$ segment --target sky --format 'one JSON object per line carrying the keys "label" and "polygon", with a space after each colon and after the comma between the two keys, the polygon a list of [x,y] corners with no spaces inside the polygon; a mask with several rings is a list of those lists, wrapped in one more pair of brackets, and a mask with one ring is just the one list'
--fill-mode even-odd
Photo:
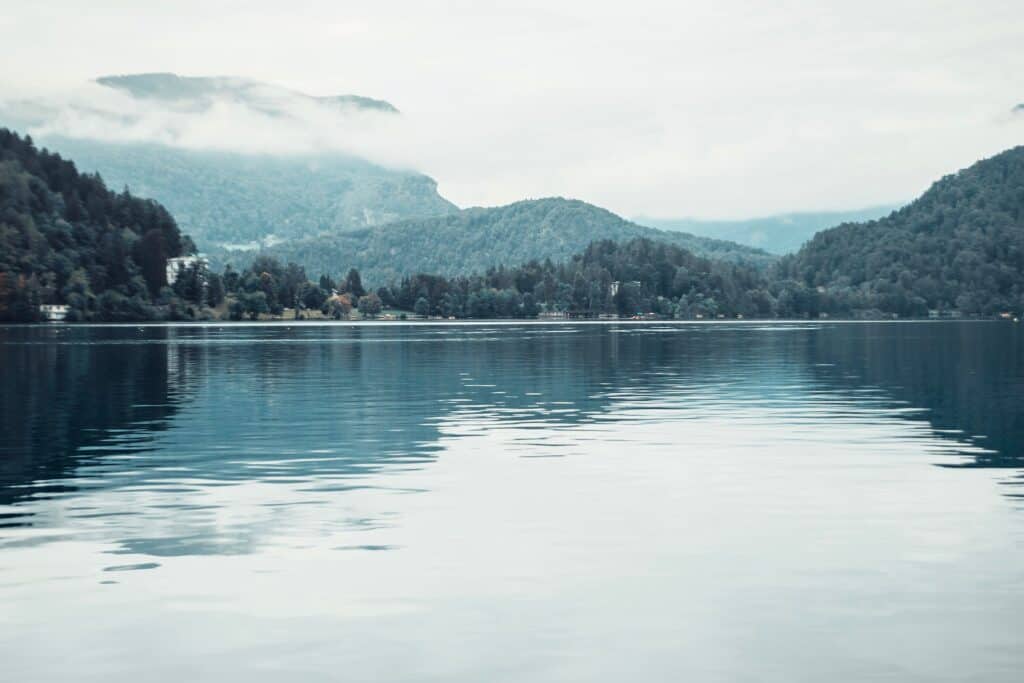
{"label": "sky", "polygon": [[418,169],[438,180],[440,193],[461,206],[502,204],[525,198],[564,196],[587,200],[626,216],[738,218],[783,212],[850,209],[911,200],[937,178],[1024,141],[1024,112],[1011,113],[1024,98],[1024,4],[1017,0],[804,2],[731,0],[598,2],[594,1],[348,1],[180,0],[176,3],[43,0],[28,3],[5,0],[0,17],[0,98],[97,98],[89,80],[104,74],[168,71],[191,76],[228,75],[255,79],[315,95],[352,93],[389,100],[403,112],[399,123],[302,121],[310,130],[280,131],[277,147],[266,142],[277,133],[225,110],[199,123],[191,141],[221,139],[241,148],[272,150],[324,139],[384,164]]}

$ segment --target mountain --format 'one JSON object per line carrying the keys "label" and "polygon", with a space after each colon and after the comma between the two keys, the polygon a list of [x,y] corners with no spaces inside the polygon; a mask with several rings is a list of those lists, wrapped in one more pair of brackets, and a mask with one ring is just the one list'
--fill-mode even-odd
{"label": "mountain", "polygon": [[903,316],[926,315],[929,310],[955,311],[970,315],[1024,310],[1024,146],[1013,148],[934,183],[920,198],[885,218],[864,223],[848,223],[819,233],[793,257],[787,257],[779,266],[781,274],[814,288],[837,309],[853,310],[874,308]]}
{"label": "mountain", "polygon": [[98,171],[111,187],[129,187],[134,194],[158,200],[167,207],[204,252],[219,246],[256,248],[260,244],[354,230],[408,218],[439,215],[457,211],[457,207],[438,195],[436,181],[422,174],[387,169],[356,158],[337,155],[263,155],[232,152],[191,150],[149,143],[116,143],[58,137],[43,138],[49,146],[75,159],[81,168]]}
{"label": "mountain", "polygon": [[637,223],[665,230],[685,231],[697,235],[731,241],[781,255],[796,251],[818,231],[844,223],[877,219],[890,213],[898,207],[893,204],[851,211],[791,213],[740,220],[706,220],[686,218],[674,219],[664,219],[641,217],[635,219]]}
{"label": "mountain", "polygon": [[186,77],[171,73],[145,73],[137,74],[103,76],[96,79],[97,84],[124,92],[138,99],[157,100],[180,105],[189,105],[203,109],[208,108],[217,100],[232,100],[265,112],[283,115],[287,113],[287,105],[297,100],[307,103],[338,107],[348,107],[388,113],[400,113],[395,106],[385,101],[351,94],[321,97],[308,95],[300,92],[253,80],[235,77]]}
{"label": "mountain", "polygon": [[167,310],[157,310],[156,305],[172,308],[178,304],[166,290],[166,261],[193,248],[187,237],[182,236],[172,216],[156,202],[109,191],[98,176],[79,173],[73,163],[35,147],[31,139],[0,128],[0,320],[27,321],[38,320],[40,304],[69,304],[68,320],[138,320],[166,316]]}
{"label": "mountain", "polygon": [[[359,269],[367,281],[381,284],[417,272],[451,276],[481,272],[498,265],[514,266],[533,260],[562,261],[584,250],[592,242],[598,240],[623,241],[639,237],[654,239],[684,248],[698,255],[761,267],[771,264],[776,258],[758,249],[683,233],[662,231],[634,224],[608,211],[581,201],[557,197],[519,202],[496,208],[473,208],[434,218],[402,221],[389,225],[341,234],[284,242],[265,249],[263,253],[285,261],[295,261],[312,273],[338,274],[352,267]],[[217,258],[240,264],[253,257],[238,251],[214,253]]]}
{"label": "mountain", "polygon": [[[442,215],[458,209],[438,194],[436,181],[415,171],[388,168],[317,144],[324,135],[332,139],[372,133],[375,124],[400,115],[391,103],[355,95],[313,96],[261,82],[231,77],[184,77],[168,73],[103,76],[96,81],[102,87],[88,93],[85,99],[14,101],[0,106],[0,124],[30,131],[38,142],[75,160],[80,169],[98,172],[112,188],[129,187],[133,194],[157,200],[168,208],[203,251],[225,245],[256,248],[259,244],[363,228],[405,219]],[[275,154],[260,152],[258,134],[252,131],[274,131]]]}

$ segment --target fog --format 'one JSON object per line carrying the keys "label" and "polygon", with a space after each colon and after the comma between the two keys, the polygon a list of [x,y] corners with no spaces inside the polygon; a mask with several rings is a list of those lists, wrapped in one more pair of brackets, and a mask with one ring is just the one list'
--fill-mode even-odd
{"label": "fog", "polygon": [[359,156],[388,165],[410,165],[412,157],[394,153],[392,141],[408,135],[409,121],[393,114],[365,110],[352,106],[330,106],[283,88],[259,84],[244,90],[245,99],[228,93],[193,99],[169,100],[141,97],[89,81],[62,92],[8,97],[0,101],[0,111],[27,127],[27,133],[46,139],[57,135],[122,143],[155,143],[188,149],[230,151],[251,154],[343,154]]}
{"label": "fog", "polygon": [[[563,195],[591,201],[628,216],[734,218],[788,211],[845,209],[910,200],[938,177],[1024,141],[1024,116],[1012,112],[1024,98],[1023,6],[1018,2],[863,1],[758,3],[736,0],[602,4],[590,2],[181,2],[171,8],[148,2],[96,2],[89,7],[67,0],[15,5],[0,13],[0,36],[7,55],[0,65],[0,97],[8,111],[34,101],[37,133],[278,154],[320,152],[354,154],[385,165],[417,169],[438,179],[441,193],[460,205],[493,205],[530,197]],[[151,71],[244,77],[281,87],[267,91],[281,110],[271,114],[230,98],[216,99],[201,111],[138,100],[89,82],[100,75]],[[324,107],[289,91],[321,96],[350,93],[388,100],[403,112],[399,116]]]}

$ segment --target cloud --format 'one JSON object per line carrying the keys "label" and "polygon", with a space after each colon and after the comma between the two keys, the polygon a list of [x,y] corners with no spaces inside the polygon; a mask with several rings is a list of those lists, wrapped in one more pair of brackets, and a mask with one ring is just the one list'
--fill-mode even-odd
{"label": "cloud", "polygon": [[[1016,95],[1024,58],[1019,42],[1024,10],[1014,1],[877,0],[761,3],[750,0],[639,0],[626,4],[562,0],[451,0],[438,4],[396,0],[300,0],[287,7],[271,0],[244,2],[183,0],[172,9],[152,2],[115,2],[116,8],[82,14],[70,0],[13,7],[0,31],[7,59],[0,63],[0,92],[10,94],[18,83],[56,110],[45,130],[97,137],[264,153],[329,152],[352,154],[386,165],[417,169],[437,179],[442,193],[460,205],[499,204],[526,197],[561,195],[585,199],[626,215],[732,217],[885,204],[912,198],[935,178],[1021,142],[1018,111],[1010,115],[1007,94]],[[383,97],[402,109],[399,117],[333,111],[285,97],[286,116],[273,116],[224,96],[200,116],[103,92],[95,86],[71,87],[101,73],[146,70],[239,75],[318,95],[347,92]]]}
{"label": "cloud", "polygon": [[399,116],[350,104],[318,101],[303,95],[263,84],[247,83],[244,98],[235,89],[211,93],[202,97],[179,99],[145,98],[90,82],[68,92],[28,99],[15,99],[1,105],[6,118],[25,123],[29,132],[39,137],[62,136],[122,143],[153,143],[188,149],[268,154],[309,154],[335,153],[374,158],[375,139],[392,135],[401,124]]}

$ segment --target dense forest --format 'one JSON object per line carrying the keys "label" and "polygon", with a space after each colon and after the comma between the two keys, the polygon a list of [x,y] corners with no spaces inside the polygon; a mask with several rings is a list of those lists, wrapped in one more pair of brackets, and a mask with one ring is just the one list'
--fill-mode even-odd
{"label": "dense forest", "polygon": [[773,316],[775,298],[768,290],[769,284],[762,270],[752,266],[705,259],[674,245],[639,238],[624,242],[605,240],[592,243],[581,253],[561,263],[532,261],[516,268],[492,268],[482,275],[446,278],[432,274],[403,278],[396,286],[383,288],[378,293],[384,304],[430,316],[482,318],[529,318],[548,311],[584,317],[609,315],[632,316],[652,313],[671,318],[710,317],[721,315]]}
{"label": "dense forest", "polygon": [[[331,272],[341,268],[356,267],[369,280],[383,284],[417,272],[431,273],[448,277],[472,275],[499,265],[513,266],[535,260],[563,261],[583,251],[592,241],[607,239],[621,241],[637,238],[655,239],[684,248],[700,256],[765,267],[774,262],[776,257],[754,248],[678,232],[667,232],[636,225],[608,211],[582,201],[558,198],[523,201],[500,207],[468,209],[435,218],[413,219],[369,229],[282,243],[265,250],[263,254],[302,264],[309,272]],[[244,264],[247,259],[239,251],[232,254],[211,254],[228,261]]]}
{"label": "dense forest", "polygon": [[657,315],[666,318],[759,317],[794,316],[809,308],[814,292],[797,282],[773,283],[761,268],[699,257],[679,247],[638,237],[627,242],[595,241],[582,252],[561,263],[533,261],[514,268],[497,267],[476,275],[447,277],[431,274],[408,276],[372,291],[364,286],[359,270],[353,269],[336,280],[323,274],[316,283],[307,280],[303,268],[293,263],[285,265],[271,257],[262,257],[239,274],[229,267],[223,275],[224,289],[233,300],[229,310],[231,319],[256,318],[262,314],[281,314],[286,307],[297,311],[317,309],[333,318],[346,318],[357,308],[363,317],[376,315],[386,308],[425,317],[464,318],[533,318],[546,314],[580,317]]}
{"label": "dense forest", "polygon": [[801,251],[780,263],[778,275],[794,279],[820,292],[818,307],[837,313],[873,309],[902,316],[927,316],[931,310],[967,315],[987,315],[1024,309],[1024,147],[1016,147],[940,180],[914,202],[884,218],[866,223],[845,224],[817,234]]}
{"label": "dense forest", "polygon": [[175,292],[166,286],[166,259],[195,249],[188,237],[182,237],[172,216],[155,202],[108,190],[99,176],[79,173],[74,164],[44,150],[37,149],[30,137],[24,137],[0,128],[0,321],[30,321],[39,319],[39,304],[68,303],[68,320],[138,320],[172,316],[185,307]]}
{"label": "dense forest", "polygon": [[[301,258],[279,259],[272,254],[258,254],[241,270],[210,271],[200,260],[167,283],[167,259],[196,251],[190,239],[181,234],[172,216],[156,202],[108,190],[100,176],[78,173],[74,164],[5,129],[0,129],[0,321],[38,321],[40,304],[67,304],[69,321],[130,321],[164,319],[250,319],[282,315],[347,318],[355,311],[367,318],[387,311],[426,317],[497,318],[640,316],[687,319],[721,317],[798,318],[826,316],[873,317],[919,317],[944,314],[972,316],[1024,311],[1024,147],[1015,148],[939,181],[915,202],[875,222],[845,224],[820,233],[796,254],[774,263],[767,254],[727,243],[642,228],[586,203],[559,199],[540,200],[381,228],[362,247],[345,241],[364,234],[335,235],[330,242],[295,243],[283,253],[316,255],[316,266],[307,270]],[[413,264],[425,260],[436,267],[412,276]],[[684,248],[695,241],[706,253]],[[496,262],[522,265],[480,266]],[[560,258],[530,255],[560,253]],[[320,273],[315,282],[306,273]]]}

